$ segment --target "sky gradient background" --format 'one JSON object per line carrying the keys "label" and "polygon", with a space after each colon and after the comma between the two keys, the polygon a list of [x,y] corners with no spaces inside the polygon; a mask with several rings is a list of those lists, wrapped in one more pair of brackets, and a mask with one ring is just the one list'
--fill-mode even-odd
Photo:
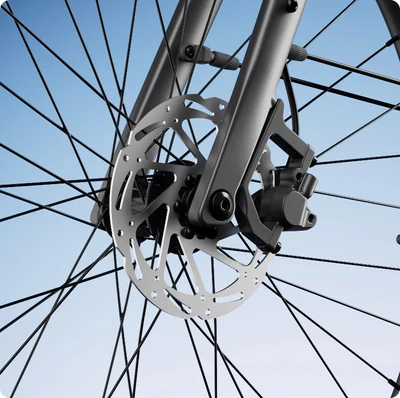
{"label": "sky gradient background", "polygon": [[[110,275],[78,287],[53,316],[15,397],[101,397],[119,321],[114,277]],[[265,397],[341,397],[340,392],[282,303],[264,287],[260,287],[253,297],[236,311],[221,318],[218,324],[218,338],[223,351]],[[62,284],[91,231],[89,227],[44,210],[0,223],[0,305]],[[314,195],[310,201],[310,208],[318,217],[317,226],[306,233],[284,233],[282,253],[400,267],[396,237],[399,233],[399,210]],[[399,322],[399,273],[333,264],[285,259],[281,257],[274,260],[268,271],[274,275]],[[206,393],[183,320],[162,314],[142,350],[137,397],[204,397]],[[399,328],[279,284],[283,294],[390,378],[395,379],[400,369]],[[30,36],[28,40],[70,132],[106,157],[110,157],[114,129],[104,102],[98,98]],[[66,137],[1,87],[0,92],[0,142],[10,147],[66,179],[84,178]],[[358,0],[355,5],[308,48],[310,53],[355,66],[383,45],[390,37],[374,0]],[[319,180],[318,190],[398,205],[398,159],[314,167],[313,172]],[[97,85],[63,2],[51,0],[12,0],[10,4],[16,16],[93,85]],[[301,135],[318,153],[378,115],[386,109],[329,94],[299,114]],[[57,117],[11,17],[0,11],[0,80],[57,123]],[[392,389],[386,381],[301,317],[302,322],[350,398],[389,397]],[[138,0],[137,12],[125,102],[129,108],[134,102],[162,36],[154,1]],[[396,154],[400,147],[398,111],[394,111],[319,159],[328,160]],[[231,54],[250,35],[261,1],[228,0],[224,2],[205,44],[212,48]],[[94,0],[71,0],[70,4],[111,102],[118,104],[118,96],[109,65]],[[120,0],[116,2],[101,1],[101,6],[119,79],[122,78],[133,1]],[[348,4],[348,0],[309,0],[294,43],[302,45]],[[0,334],[0,363],[1,367],[52,308],[50,300]],[[0,148],[0,184],[52,180],[49,176]],[[351,74],[338,88],[396,104],[400,97],[399,86]],[[328,85],[343,75],[345,71],[307,62],[289,64],[293,76]],[[67,187],[57,185],[6,190],[43,204],[79,194]],[[143,297],[133,288],[125,323],[129,354],[136,349]],[[367,69],[400,79],[400,70],[397,56],[392,46],[363,66]],[[8,398],[32,346],[32,341],[0,377],[0,389]],[[237,72],[225,72],[202,96],[228,100]],[[89,265],[111,242],[108,235],[101,231],[96,233],[77,270]],[[213,347],[193,329],[211,389],[213,385]],[[78,148],[91,177],[104,177],[108,166],[87,151]],[[93,203],[86,198],[57,208],[88,221]],[[0,218],[32,208],[27,204],[0,194]],[[238,395],[223,363],[219,358],[219,397],[233,397]],[[34,300],[0,310],[0,327],[29,307]],[[200,65],[190,91],[196,93],[216,70]],[[302,105],[320,91],[295,85],[298,106]],[[160,4],[166,23],[171,18],[176,2],[161,0]],[[111,254],[96,266],[90,275],[113,269]],[[124,367],[120,348],[111,386]],[[114,397],[127,397],[127,384],[124,379]],[[129,280],[125,272],[120,272],[121,291],[126,292]],[[145,319],[148,327],[157,310],[150,305]],[[255,395],[237,378],[246,398]],[[279,87],[277,96],[286,99],[283,88]],[[273,159],[279,164],[281,154],[273,152]]]}

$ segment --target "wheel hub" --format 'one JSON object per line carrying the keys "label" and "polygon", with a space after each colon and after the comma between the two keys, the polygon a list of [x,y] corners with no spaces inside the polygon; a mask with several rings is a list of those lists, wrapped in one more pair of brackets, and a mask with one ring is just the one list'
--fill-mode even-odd
{"label": "wheel hub", "polygon": [[[187,221],[187,211],[206,162],[200,147],[194,141],[186,123],[193,124],[200,120],[209,122],[216,130],[223,119],[226,103],[218,98],[204,99],[196,94],[172,98],[156,107],[140,121],[131,133],[127,145],[119,154],[115,165],[110,188],[110,216],[113,239],[124,258],[127,273],[140,292],[157,307],[173,315],[184,318],[197,316],[207,319],[218,317],[235,309],[251,296],[264,278],[267,264],[274,256],[264,254],[253,245],[250,249],[236,249],[242,245],[239,227],[233,221],[217,228],[195,228]],[[232,255],[226,250],[240,250]],[[195,131],[198,136],[207,132]],[[223,204],[222,210],[227,209],[225,200]]]}

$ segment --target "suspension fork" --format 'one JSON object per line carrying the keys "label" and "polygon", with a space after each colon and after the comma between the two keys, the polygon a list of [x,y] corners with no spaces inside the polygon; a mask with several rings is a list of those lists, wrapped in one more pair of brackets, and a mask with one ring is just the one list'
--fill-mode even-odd
{"label": "suspension fork", "polygon": [[[276,104],[276,90],[305,5],[306,0],[264,0],[262,4],[248,48],[222,124],[209,156],[189,210],[188,216],[191,223],[198,226],[216,226],[221,225],[229,221],[235,212],[235,198],[245,176],[252,158],[259,144],[259,140],[266,122],[267,116],[273,114],[272,110]],[[216,216],[213,210],[215,206],[226,211],[226,218]]]}

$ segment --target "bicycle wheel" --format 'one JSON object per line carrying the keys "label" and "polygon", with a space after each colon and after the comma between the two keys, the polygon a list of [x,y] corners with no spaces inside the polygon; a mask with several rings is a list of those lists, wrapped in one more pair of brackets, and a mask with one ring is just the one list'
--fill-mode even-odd
{"label": "bicycle wheel", "polygon": [[[251,396],[363,397],[390,396],[399,370],[397,341],[399,322],[397,314],[398,251],[397,172],[399,140],[397,133],[400,73],[397,55],[375,1],[308,1],[294,42],[312,53],[306,61],[288,63],[300,113],[300,137],[315,148],[319,162],[310,170],[320,182],[309,203],[319,220],[311,231],[281,234],[282,250],[273,258],[263,255],[233,224],[214,237],[214,231],[197,231],[188,250],[170,192],[176,177],[185,188],[176,194],[187,195],[192,181],[185,179],[190,168],[201,174],[238,73],[197,64],[186,98],[174,96],[169,105],[154,106],[136,129],[148,132],[148,142],[142,141],[132,153],[116,151],[128,118],[178,1],[118,1],[118,9],[114,3],[42,0],[31,3],[16,0],[3,4],[0,17],[1,133],[1,173],[0,390],[5,396],[64,397]],[[204,43],[212,49],[234,55],[242,61],[261,2],[224,2]],[[96,203],[106,201],[111,164],[118,161],[118,167],[134,159],[136,166],[123,169],[110,197],[111,205],[122,210],[129,204],[132,217],[122,229],[90,216]],[[276,166],[285,165],[286,156],[271,144],[271,159]],[[367,69],[375,73],[354,73],[335,84],[347,72],[345,64]],[[283,98],[289,127],[290,110],[283,82],[277,92]],[[127,196],[128,179],[143,180],[143,188],[137,183]],[[183,98],[195,105],[192,119],[184,107]],[[154,278],[147,289],[131,281]],[[260,187],[258,173],[249,188],[252,193]],[[133,267],[123,271],[125,258]],[[250,264],[254,274],[241,271]],[[178,301],[170,298],[175,288]],[[152,273],[167,263],[159,274]],[[117,251],[110,235],[114,233]]]}

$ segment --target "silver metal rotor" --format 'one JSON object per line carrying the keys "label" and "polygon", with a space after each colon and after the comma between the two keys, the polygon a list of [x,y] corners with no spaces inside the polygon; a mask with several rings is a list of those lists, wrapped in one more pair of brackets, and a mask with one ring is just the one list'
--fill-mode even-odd
{"label": "silver metal rotor", "polygon": [[[112,234],[115,244],[124,257],[124,267],[130,278],[142,294],[159,309],[181,318],[199,317],[205,319],[215,318],[234,310],[251,296],[264,279],[267,265],[273,257],[272,253],[266,255],[256,248],[252,249],[247,245],[246,259],[237,249],[239,229],[233,221],[217,228],[217,236],[202,236],[196,232],[192,238],[185,237],[181,214],[174,210],[174,206],[180,199],[185,188],[188,176],[201,176],[206,160],[201,151],[202,147],[192,140],[191,123],[200,120],[210,120],[218,135],[218,126],[222,123],[227,103],[217,98],[204,99],[198,95],[186,95],[171,98],[154,108],[141,120],[131,132],[126,147],[121,150],[116,161],[110,186],[110,218]],[[179,153],[171,154],[173,147],[185,148]],[[232,252],[227,253],[226,242],[230,242]],[[172,137],[168,142],[167,133]]]}

